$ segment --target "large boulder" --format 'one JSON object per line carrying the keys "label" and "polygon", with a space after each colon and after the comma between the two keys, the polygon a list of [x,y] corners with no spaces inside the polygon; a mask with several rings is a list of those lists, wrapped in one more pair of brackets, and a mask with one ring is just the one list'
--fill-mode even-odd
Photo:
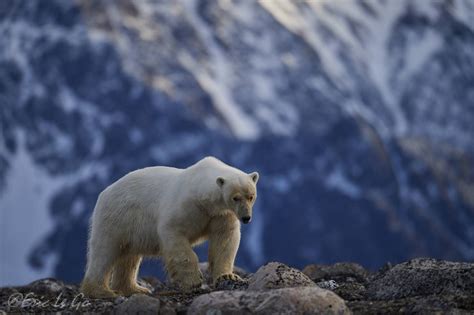
{"label": "large boulder", "polygon": [[251,290],[265,290],[281,288],[296,287],[315,286],[315,283],[308,277],[300,271],[278,262],[271,262],[261,267],[250,279],[248,289]]}
{"label": "large boulder", "polygon": [[368,286],[368,296],[373,299],[378,300],[390,300],[418,296],[441,295],[455,295],[457,296],[474,293],[474,263],[469,263],[451,262],[432,259],[421,258],[412,260],[397,265],[376,275],[372,280]]}
{"label": "large boulder", "polygon": [[316,287],[305,287],[285,288],[262,291],[220,291],[214,292],[197,297],[190,306],[188,310],[189,314],[278,314],[351,314],[344,301],[331,291],[326,290]]}

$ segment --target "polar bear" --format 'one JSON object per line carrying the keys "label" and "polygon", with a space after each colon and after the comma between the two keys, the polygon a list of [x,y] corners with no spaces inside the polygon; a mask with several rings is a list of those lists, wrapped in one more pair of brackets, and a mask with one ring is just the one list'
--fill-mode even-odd
{"label": "polar bear", "polygon": [[102,298],[113,297],[119,294],[127,296],[136,293],[150,293],[147,289],[138,285],[136,281],[139,267],[142,257],[149,256],[162,257],[171,282],[185,290],[200,286],[203,280],[199,267],[198,258],[192,247],[209,239],[208,260],[212,278],[215,283],[219,279],[240,279],[233,271],[234,262],[240,241],[240,221],[246,224],[251,221],[252,211],[257,195],[256,185],[260,175],[256,172],[248,174],[228,165],[213,157],[206,157],[186,169],[158,166],[136,170],[126,175],[108,187],[99,196],[91,220],[90,235],[88,243],[87,268],[81,287],[82,292],[89,297]]}

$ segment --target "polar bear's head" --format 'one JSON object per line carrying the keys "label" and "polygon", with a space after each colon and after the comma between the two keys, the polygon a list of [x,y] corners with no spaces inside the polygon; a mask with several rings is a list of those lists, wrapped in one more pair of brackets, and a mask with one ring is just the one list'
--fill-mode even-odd
{"label": "polar bear's head", "polygon": [[216,183],[220,188],[222,192],[222,196],[227,207],[233,210],[239,220],[246,224],[251,221],[252,213],[252,208],[255,202],[257,195],[256,185],[260,175],[256,172],[248,174],[244,173],[225,177],[221,176],[216,179]]}

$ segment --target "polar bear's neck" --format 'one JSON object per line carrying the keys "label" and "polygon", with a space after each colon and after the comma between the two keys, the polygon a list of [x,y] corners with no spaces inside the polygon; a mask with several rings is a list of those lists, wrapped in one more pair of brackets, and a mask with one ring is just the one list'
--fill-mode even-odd
{"label": "polar bear's neck", "polygon": [[183,187],[192,187],[192,191],[188,191],[190,199],[201,209],[208,212],[211,216],[225,212],[228,207],[223,197],[222,189],[218,186],[216,181],[218,177],[231,178],[242,172],[212,157],[207,157],[194,165],[184,170],[182,174]]}
{"label": "polar bear's neck", "polygon": [[206,176],[195,174],[197,175],[190,178],[186,176],[186,181],[193,185],[187,185],[187,187],[193,187],[192,191],[189,192],[189,199],[199,207],[200,209],[209,211],[210,212],[217,212],[226,208],[227,206],[224,200],[222,192],[217,185],[216,181],[217,175],[215,178],[213,175],[209,174]]}

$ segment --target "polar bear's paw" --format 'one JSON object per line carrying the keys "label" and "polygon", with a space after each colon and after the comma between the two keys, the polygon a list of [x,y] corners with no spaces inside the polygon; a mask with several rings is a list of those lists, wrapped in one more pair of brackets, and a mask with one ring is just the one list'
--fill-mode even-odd
{"label": "polar bear's paw", "polygon": [[244,281],[240,276],[234,273],[228,273],[230,274],[225,274],[221,275],[216,279],[215,283],[218,283],[222,281],[229,281],[240,282]]}
{"label": "polar bear's paw", "polygon": [[214,288],[217,290],[243,290],[247,289],[248,285],[248,280],[244,279],[242,279],[239,275],[231,273],[229,274],[225,274],[218,277],[214,283]]}
{"label": "polar bear's paw", "polygon": [[192,273],[183,273],[181,277],[176,277],[173,282],[182,289],[186,291],[190,291],[196,288],[200,288],[203,283],[203,279],[204,279],[202,274],[199,270],[198,272]]}
{"label": "polar bear's paw", "polygon": [[83,283],[81,287],[81,292],[87,297],[92,298],[103,299],[114,298],[119,297],[117,293],[104,286],[94,285],[89,284],[87,283]]}
{"label": "polar bear's paw", "polygon": [[140,293],[145,294],[151,294],[151,291],[148,289],[144,287],[137,285],[135,285],[128,288],[126,288],[118,289],[118,290],[122,295],[127,296],[131,296],[131,295]]}

